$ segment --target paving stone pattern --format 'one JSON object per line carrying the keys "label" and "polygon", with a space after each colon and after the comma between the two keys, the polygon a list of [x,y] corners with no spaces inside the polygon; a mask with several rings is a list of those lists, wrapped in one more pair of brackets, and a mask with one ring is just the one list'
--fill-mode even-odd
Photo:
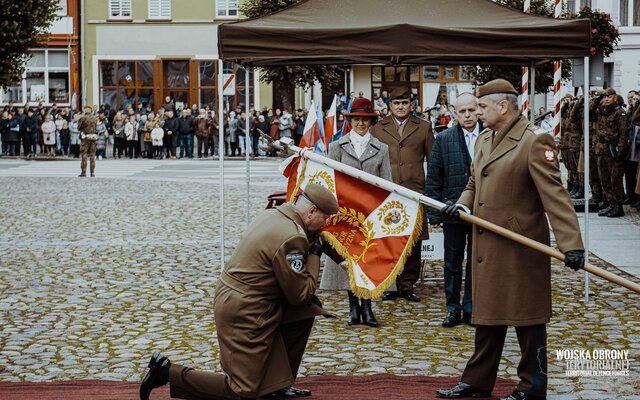
{"label": "paving stone pattern", "polygon": [[[217,341],[211,303],[219,270],[219,219],[217,186],[211,183],[140,181],[109,179],[31,178],[1,177],[0,214],[3,228],[0,232],[0,381],[42,381],[79,379],[140,380],[152,349],[162,349],[174,362],[219,371]],[[473,350],[473,329],[467,325],[449,329],[439,326],[445,312],[441,262],[431,262],[425,266],[426,281],[417,290],[423,301],[417,304],[399,300],[392,302],[375,301],[374,310],[382,326],[378,329],[346,326],[347,295],[339,292],[319,292],[321,299],[339,318],[317,320],[300,372],[304,375],[330,374],[353,375],[380,374],[459,376]],[[592,297],[587,305],[582,300],[583,275],[553,263],[554,317],[548,328],[549,392],[557,399],[635,398],[640,391],[640,320],[637,295],[599,279],[592,279]],[[620,378],[566,377],[564,363],[556,359],[555,350],[580,348],[630,349],[631,376]],[[245,187],[235,181],[226,184],[225,246],[229,257],[244,227]],[[510,328],[499,375],[515,380],[519,353],[515,332]],[[252,204],[263,204],[267,194],[281,187],[262,184],[252,188]],[[615,268],[600,262],[601,266],[616,272]]]}

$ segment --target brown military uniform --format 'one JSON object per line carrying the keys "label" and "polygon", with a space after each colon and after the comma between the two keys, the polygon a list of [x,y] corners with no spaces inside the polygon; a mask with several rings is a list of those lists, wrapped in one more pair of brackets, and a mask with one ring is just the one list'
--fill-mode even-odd
{"label": "brown military uniform", "polygon": [[88,155],[90,159],[90,172],[93,177],[95,170],[95,161],[97,134],[97,119],[92,113],[86,113],[78,120],[78,130],[80,131],[81,143],[80,149],[81,151],[81,176],[86,176],[87,160]]}
{"label": "brown military uniform", "polygon": [[[551,298],[550,257],[474,225],[472,243],[472,299],[473,307],[472,322],[476,326],[476,348],[463,373],[462,382],[490,391],[494,386],[508,325],[515,326],[522,354],[518,370],[520,381],[517,389],[531,395],[546,396],[546,352],[539,352],[546,344],[546,325],[552,313]],[[541,130],[535,132],[526,117],[517,114],[499,133],[488,131],[479,137],[475,147],[475,156],[469,182],[458,203],[468,206],[476,216],[548,245],[551,241],[547,218],[551,224],[558,247],[563,252],[583,249],[578,221],[568,194],[562,185],[553,137]]]}
{"label": "brown military uniform", "polygon": [[617,105],[612,105],[607,107],[598,107],[597,112],[597,130],[594,136],[595,143],[594,148],[597,164],[598,173],[600,177],[603,192],[607,199],[610,203],[621,204],[624,200],[623,178],[624,174],[624,159],[615,160],[611,153],[611,146],[616,147],[622,154],[626,153],[628,144],[627,139],[628,123],[625,111]]}
{"label": "brown military uniform", "polygon": [[307,341],[316,315],[325,314],[314,294],[317,286],[320,265],[318,256],[309,253],[310,234],[306,229],[302,219],[289,202],[275,209],[266,210],[254,220],[245,233],[220,278],[215,295],[215,320],[220,350],[220,360],[224,375],[199,371],[175,364],[171,365],[169,377],[172,397],[191,399],[218,399],[255,398],[267,395],[294,383]]}
{"label": "brown military uniform", "polygon": [[576,109],[577,102],[572,102],[564,105],[561,110],[561,115],[562,133],[560,143],[560,149],[563,157],[563,161],[568,172],[568,181],[570,189],[576,189],[580,185],[580,181],[578,173],[578,165],[580,146],[576,146],[576,142],[579,141],[580,133],[582,129],[582,124],[579,120],[579,114]]}
{"label": "brown military uniform", "polygon": [[[425,178],[424,161],[429,159],[435,138],[430,124],[414,116],[410,116],[399,128],[393,116],[388,116],[377,123],[371,130],[372,135],[388,146],[393,182],[416,192],[423,193],[425,189]],[[418,241],[407,259],[403,270],[396,281],[397,290],[413,290],[413,286],[419,277],[420,265],[420,241]],[[423,232],[422,239],[428,239],[426,210],[423,210]]]}

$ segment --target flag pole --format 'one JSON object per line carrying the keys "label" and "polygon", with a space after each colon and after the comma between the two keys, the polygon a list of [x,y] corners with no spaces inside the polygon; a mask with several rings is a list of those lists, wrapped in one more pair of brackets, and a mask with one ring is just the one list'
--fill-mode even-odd
{"label": "flag pole", "polygon": [[[401,186],[392,182],[323,156],[313,152],[313,149],[302,148],[295,146],[290,138],[283,138],[272,144],[278,148],[291,151],[298,154],[302,157],[319,163],[338,171],[388,191],[419,202],[433,208],[440,209],[444,208],[446,204]],[[531,248],[563,262],[565,257],[563,253],[551,247],[511,231],[488,221],[461,211],[460,219],[464,221],[481,227],[509,239]],[[640,294],[640,285],[585,262],[584,270],[611,282],[618,284]]]}

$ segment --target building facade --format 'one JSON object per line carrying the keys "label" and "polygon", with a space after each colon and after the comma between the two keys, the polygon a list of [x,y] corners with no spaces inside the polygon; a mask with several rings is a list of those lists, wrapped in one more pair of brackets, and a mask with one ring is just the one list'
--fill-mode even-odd
{"label": "building facade", "polygon": [[60,106],[79,107],[81,88],[80,70],[81,66],[80,53],[80,9],[79,0],[59,0],[58,17],[50,27],[47,42],[40,48],[31,49],[31,53],[26,65],[26,70],[21,82],[13,86],[0,90],[0,104],[27,104],[35,105],[42,104],[48,106],[55,104]]}
{"label": "building facade", "polygon": [[[116,108],[142,103],[156,109],[162,105],[167,95],[180,105],[216,108],[218,63],[217,31],[219,24],[239,19],[238,0],[191,0],[187,2],[180,0],[84,0],[84,79],[86,90],[83,100],[85,104],[98,105],[106,104]],[[225,108],[230,109],[240,105],[244,106],[245,94],[249,91],[251,105],[260,105],[260,88],[257,75],[252,72],[247,83],[243,67],[224,62],[223,77],[225,84]]]}

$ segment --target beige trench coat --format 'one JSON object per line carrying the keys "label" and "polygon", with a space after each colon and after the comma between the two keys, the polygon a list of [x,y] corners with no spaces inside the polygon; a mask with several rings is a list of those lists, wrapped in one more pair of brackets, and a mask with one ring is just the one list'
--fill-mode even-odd
{"label": "beige trench coat", "polygon": [[[330,145],[328,157],[342,163],[387,180],[391,181],[392,177],[388,150],[388,146],[372,136],[366,148],[359,159],[348,136],[356,133],[349,133]],[[323,269],[320,285],[320,289],[329,290],[349,290],[349,277],[347,272],[336,264],[332,259],[328,258]]]}
{"label": "beige trench coat", "polygon": [[[493,132],[486,129],[479,137],[475,147],[475,156],[469,183],[458,201],[470,208],[474,215],[545,244],[551,243],[547,219],[551,223],[559,251],[584,250],[577,218],[570,199],[562,184],[553,137],[543,131],[534,131],[527,118],[518,115],[503,131],[504,137],[492,152]],[[551,315],[550,257],[480,228],[474,225],[472,245],[472,298],[473,306],[472,323],[479,325],[497,325],[526,326],[547,323]]]}
{"label": "beige trench coat", "polygon": [[[377,123],[371,130],[372,135],[388,146],[392,173],[393,182],[407,188],[420,193],[424,193],[426,174],[424,166],[424,161],[429,159],[435,139],[431,124],[414,116],[410,116],[407,121],[401,137],[398,131],[393,116],[388,116]],[[423,232],[421,239],[428,239],[427,211],[423,209]]]}
{"label": "beige trench coat", "polygon": [[254,220],[245,233],[221,276],[216,290],[214,305],[217,334],[220,347],[220,359],[223,370],[229,378],[229,386],[237,395],[253,398],[263,396],[290,385],[294,382],[283,339],[279,329],[283,323],[297,321],[325,313],[314,295],[317,286],[320,265],[318,256],[308,254],[309,244],[309,233],[305,231],[304,223],[291,204],[286,203],[275,209],[266,210]]}

